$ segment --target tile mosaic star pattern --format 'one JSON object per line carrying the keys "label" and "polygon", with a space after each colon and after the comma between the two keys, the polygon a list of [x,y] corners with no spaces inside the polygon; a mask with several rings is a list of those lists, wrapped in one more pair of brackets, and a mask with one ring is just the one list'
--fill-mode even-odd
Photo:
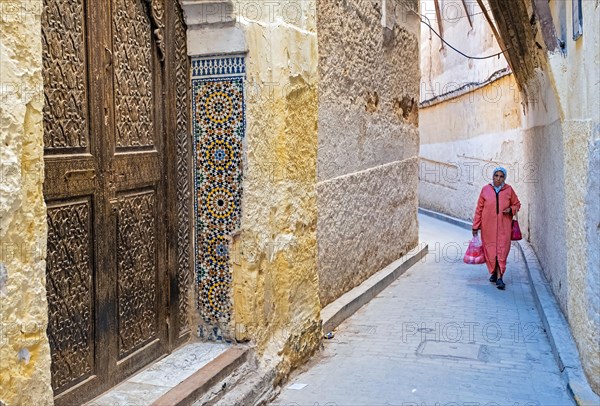
{"label": "tile mosaic star pattern", "polygon": [[229,264],[229,237],[240,225],[240,213],[242,186],[242,143],[245,131],[243,85],[245,66],[243,57],[224,57],[222,58],[193,58],[192,63],[192,82],[194,153],[194,160],[196,264],[196,272],[199,296],[198,305],[201,315],[205,322],[213,324],[228,323],[231,318],[232,302],[231,298],[232,282],[232,274]]}

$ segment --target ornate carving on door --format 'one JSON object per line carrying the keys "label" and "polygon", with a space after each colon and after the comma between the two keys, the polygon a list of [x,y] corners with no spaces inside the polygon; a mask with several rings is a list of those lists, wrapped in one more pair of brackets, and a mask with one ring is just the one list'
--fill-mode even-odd
{"label": "ornate carving on door", "polygon": [[[190,140],[188,128],[188,65],[183,19],[177,2],[138,0],[102,0],[105,4],[84,0],[44,0],[42,23],[45,102],[44,115],[45,171],[44,195],[48,206],[47,290],[49,306],[48,332],[52,357],[52,383],[57,404],[80,403],[102,392],[182,342],[189,335],[187,295],[191,285],[189,252],[190,248]],[[178,162],[173,171],[167,162]]]}

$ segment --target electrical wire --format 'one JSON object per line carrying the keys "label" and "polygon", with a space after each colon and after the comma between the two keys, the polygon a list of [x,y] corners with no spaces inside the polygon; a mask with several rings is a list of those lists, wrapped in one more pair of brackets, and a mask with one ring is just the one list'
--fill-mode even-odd
{"label": "electrical wire", "polygon": [[[474,13],[470,15],[468,15],[469,16],[472,17],[478,15],[484,14],[484,12],[482,11],[480,12]],[[464,18],[468,16],[467,15],[466,14],[465,16],[461,16],[460,18]],[[486,10],[489,12],[490,12],[490,10]]]}
{"label": "electrical wire", "polygon": [[[421,22],[426,25],[439,37],[442,42],[456,52],[465,57],[469,59],[480,60],[488,59],[496,57],[503,54],[508,50],[506,49],[500,52],[492,55],[481,57],[470,56],[462,52],[453,46],[443,39],[441,35],[431,26],[431,22],[428,17],[417,12],[413,10],[410,10],[414,13],[421,17]],[[424,21],[423,18],[427,19],[428,22]]]}
{"label": "electrical wire", "polygon": [[[482,11],[480,12],[478,12],[471,14],[466,13],[465,15],[460,14],[462,15],[452,18],[443,18],[444,21],[454,22],[455,21],[464,18],[471,17],[483,14],[485,13]],[[489,12],[491,11],[489,10],[485,9]]]}

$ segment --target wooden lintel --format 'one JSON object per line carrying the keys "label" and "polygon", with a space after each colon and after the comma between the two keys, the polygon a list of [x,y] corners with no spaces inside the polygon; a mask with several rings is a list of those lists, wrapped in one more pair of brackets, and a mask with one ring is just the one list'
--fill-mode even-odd
{"label": "wooden lintel", "polygon": [[473,28],[473,24],[471,18],[471,14],[470,16],[468,8],[466,4],[466,0],[462,0],[463,7],[464,7],[467,18],[471,28]]}
{"label": "wooden lintel", "polygon": [[547,50],[551,52],[556,51],[559,47],[559,42],[557,37],[551,12],[550,7],[547,0],[535,0],[534,3],[535,9],[541,29],[542,34]]}
{"label": "wooden lintel", "polygon": [[503,39],[499,33],[495,25],[493,20],[490,15],[482,0],[476,0],[483,13],[493,33],[500,48],[504,55],[507,62],[513,71],[510,56],[507,50],[505,43]]}
{"label": "wooden lintel", "polygon": [[436,17],[438,25],[439,33],[441,41],[441,49],[445,49],[445,45],[443,41],[444,36],[443,31],[443,22],[441,13],[441,9],[439,4],[439,0],[434,0],[435,9],[436,13]]}

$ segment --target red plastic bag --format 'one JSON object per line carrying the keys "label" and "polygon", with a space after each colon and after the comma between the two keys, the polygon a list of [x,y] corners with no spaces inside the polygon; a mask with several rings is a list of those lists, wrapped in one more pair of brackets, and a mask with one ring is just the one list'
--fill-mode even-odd
{"label": "red plastic bag", "polygon": [[485,258],[481,240],[478,236],[474,236],[471,240],[468,247],[464,257],[464,262],[468,264],[481,264],[485,263]]}
{"label": "red plastic bag", "polygon": [[522,239],[522,235],[519,224],[517,219],[513,219],[512,221],[511,240],[514,241],[518,241]]}

